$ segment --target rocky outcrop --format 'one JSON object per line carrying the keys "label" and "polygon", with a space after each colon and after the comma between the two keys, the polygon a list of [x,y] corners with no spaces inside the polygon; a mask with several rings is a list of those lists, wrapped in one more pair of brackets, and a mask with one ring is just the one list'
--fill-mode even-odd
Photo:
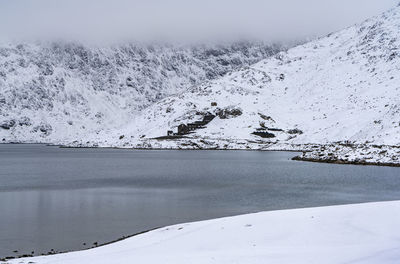
{"label": "rocky outcrop", "polygon": [[2,121],[4,122],[0,123],[0,128],[8,130],[15,126],[16,123],[15,120],[5,120],[7,121]]}
{"label": "rocky outcrop", "polygon": [[228,119],[237,117],[242,115],[243,113],[242,109],[234,107],[230,106],[232,107],[227,107],[223,109],[217,109],[216,111],[216,115],[221,119]]}
{"label": "rocky outcrop", "polygon": [[330,163],[343,164],[370,165],[380,165],[400,167],[400,146],[375,145],[371,144],[334,143],[336,144],[328,144],[316,146],[308,151],[305,151],[300,155],[293,158],[295,160]]}

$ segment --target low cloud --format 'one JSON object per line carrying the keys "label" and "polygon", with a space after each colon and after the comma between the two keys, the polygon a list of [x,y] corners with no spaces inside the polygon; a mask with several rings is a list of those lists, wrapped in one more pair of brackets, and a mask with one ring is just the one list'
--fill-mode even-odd
{"label": "low cloud", "polygon": [[245,38],[279,41],[301,39],[326,34],[362,21],[367,18],[378,14],[396,5],[397,0],[255,0],[109,0],[0,0],[0,40],[6,40],[22,38],[28,39],[57,38],[103,41],[170,39],[168,40],[191,40]]}

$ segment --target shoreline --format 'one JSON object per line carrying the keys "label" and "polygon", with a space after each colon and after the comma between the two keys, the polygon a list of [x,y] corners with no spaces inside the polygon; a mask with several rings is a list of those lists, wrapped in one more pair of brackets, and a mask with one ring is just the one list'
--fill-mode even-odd
{"label": "shoreline", "polygon": [[389,167],[400,167],[400,164],[396,163],[389,163],[369,162],[355,162],[343,160],[330,160],[320,159],[306,158],[302,158],[301,156],[297,156],[292,158],[293,161],[311,162],[316,163],[336,164],[337,165],[349,165],[366,166],[370,166]]}
{"label": "shoreline", "polygon": [[[0,262],[9,260],[14,259],[19,259],[28,257],[49,256],[53,255],[87,250],[92,249],[122,241],[132,237],[147,233],[164,227],[156,227],[147,230],[141,231],[137,233],[120,237],[111,241],[99,244],[76,250],[63,251],[55,252],[50,252],[33,256],[34,255],[28,254],[22,254],[18,256],[0,258]],[[292,158],[289,157],[287,160],[312,162],[323,163],[337,164],[342,165],[351,165],[374,166],[379,166],[400,167],[400,164],[394,164],[386,163],[388,164],[363,162],[355,163],[350,161],[338,160],[329,160],[306,158],[302,158],[301,156],[297,156]],[[230,149],[159,149],[155,148],[153,149],[145,148],[141,149],[133,148],[103,147],[92,147],[66,146],[50,144],[38,143],[2,143],[5,145],[13,145],[17,144],[22,145],[37,145],[45,147],[70,148],[74,148],[79,149],[79,148],[102,149],[112,149],[141,150],[218,150],[223,151],[236,150]],[[288,150],[266,149],[239,149],[237,150],[256,151],[289,152],[302,152],[295,150]],[[280,210],[271,210],[276,211],[286,210],[285,208]],[[312,152],[310,151],[306,152],[303,152],[303,154]],[[382,146],[376,146],[374,147],[382,148]],[[390,147],[400,148],[396,146],[392,146]],[[301,208],[293,208],[296,209],[303,209]],[[329,206],[335,206],[334,204]]]}
{"label": "shoreline", "polygon": [[[258,263],[276,260],[272,263],[309,263],[313,261],[324,263],[330,263],[349,262],[354,259],[365,258],[370,259],[374,263],[387,263],[380,261],[389,258],[395,259],[397,253],[390,249],[397,247],[399,242],[396,238],[399,232],[393,233],[400,215],[396,209],[400,207],[400,201],[390,201],[372,202],[268,211],[173,225],[145,231],[134,235],[88,249],[46,255],[0,260],[5,263],[44,263],[66,263],[70,264],[87,263],[127,263],[127,261],[142,263],[172,263],[176,264],[185,263],[190,259],[198,263],[232,263],[232,259],[240,257],[243,263]],[[327,252],[336,257],[326,262]],[[349,222],[354,224],[356,228],[348,227]],[[347,227],[347,232],[336,232]],[[343,254],[336,255],[338,248]],[[307,251],[303,246],[307,240]],[[294,250],[294,244],[299,250]],[[211,235],[213,241],[208,239]],[[383,252],[386,254],[374,254]],[[271,228],[271,224],[276,227]]]}
{"label": "shoreline", "polygon": [[67,253],[78,252],[93,249],[112,244],[140,235],[166,227],[166,226],[162,227],[157,227],[153,228],[133,234],[125,236],[100,244],[94,246],[76,250],[56,251],[52,252],[44,253],[36,255],[28,254],[24,254],[17,256],[11,256],[0,258],[0,262],[4,262],[6,263],[11,260],[35,257],[46,256],[50,256],[58,254],[63,254]]}
{"label": "shoreline", "polygon": [[[400,146],[382,145],[378,145],[374,144],[370,145],[362,144],[345,145],[341,143],[317,144],[312,143],[304,144],[286,144],[287,148],[281,146],[266,148],[211,148],[194,147],[190,148],[182,148],[178,145],[176,146],[155,148],[153,147],[145,147],[141,148],[137,147],[87,146],[74,146],[58,144],[46,143],[0,142],[0,144],[9,145],[21,144],[22,145],[43,145],[51,147],[55,147],[69,149],[104,149],[127,150],[167,151],[169,150],[174,151],[248,151],[279,152],[287,152],[300,153],[290,160],[297,161],[343,165],[373,166],[388,167],[400,167]],[[371,159],[375,159],[373,161],[369,161],[362,159],[356,158],[352,160],[347,158],[346,153],[353,151],[360,157],[370,149],[376,149],[380,150],[382,149],[397,150],[393,157],[398,155],[398,163],[396,157],[396,162],[390,162],[380,161],[383,151],[375,153]],[[348,151],[344,154],[340,152],[344,150]]]}
{"label": "shoreline", "polygon": [[9,263],[9,261],[22,259],[29,258],[43,257],[64,254],[81,252],[90,250],[113,244],[122,241],[141,235],[154,231],[163,229],[167,229],[174,226],[190,224],[209,221],[239,217],[248,215],[252,215],[265,213],[272,212],[279,212],[299,210],[315,209],[322,208],[327,208],[341,206],[345,206],[360,205],[372,203],[381,203],[397,201],[398,200],[390,200],[386,201],[364,202],[353,204],[354,203],[346,204],[335,204],[326,206],[306,207],[300,207],[285,209],[281,209],[262,211],[250,213],[236,215],[232,215],[215,218],[191,222],[180,223],[172,225],[161,226],[149,229],[142,231],[129,235],[123,236],[119,238],[100,244],[89,247],[76,250],[54,251],[49,251],[48,253],[44,253],[36,255],[32,254],[24,254],[17,256],[9,256],[0,258],[0,264],[5,264]]}

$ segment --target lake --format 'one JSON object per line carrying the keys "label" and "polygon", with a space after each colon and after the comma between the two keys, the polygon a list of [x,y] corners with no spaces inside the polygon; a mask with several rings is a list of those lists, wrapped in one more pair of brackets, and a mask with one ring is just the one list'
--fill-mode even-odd
{"label": "lake", "polygon": [[35,255],[54,251],[76,250],[91,247],[96,242],[100,244],[149,229],[179,223],[268,210],[319,206],[400,199],[400,168],[325,164],[290,161],[297,153],[283,152],[236,151],[173,151],[106,149],[78,149],[51,147],[43,145],[0,144],[0,257],[34,253]]}

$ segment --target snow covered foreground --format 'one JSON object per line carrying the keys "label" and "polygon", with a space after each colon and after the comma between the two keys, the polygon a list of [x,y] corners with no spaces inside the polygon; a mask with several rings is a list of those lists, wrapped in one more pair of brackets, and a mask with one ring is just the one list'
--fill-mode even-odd
{"label": "snow covered foreground", "polygon": [[359,263],[400,263],[400,201],[337,206],[265,212],[259,213],[179,225],[163,228],[140,235],[115,243],[89,250],[49,256],[13,260],[9,263],[29,263],[98,264],[121,263],[156,264],[219,263],[264,263],[316,264]]}

